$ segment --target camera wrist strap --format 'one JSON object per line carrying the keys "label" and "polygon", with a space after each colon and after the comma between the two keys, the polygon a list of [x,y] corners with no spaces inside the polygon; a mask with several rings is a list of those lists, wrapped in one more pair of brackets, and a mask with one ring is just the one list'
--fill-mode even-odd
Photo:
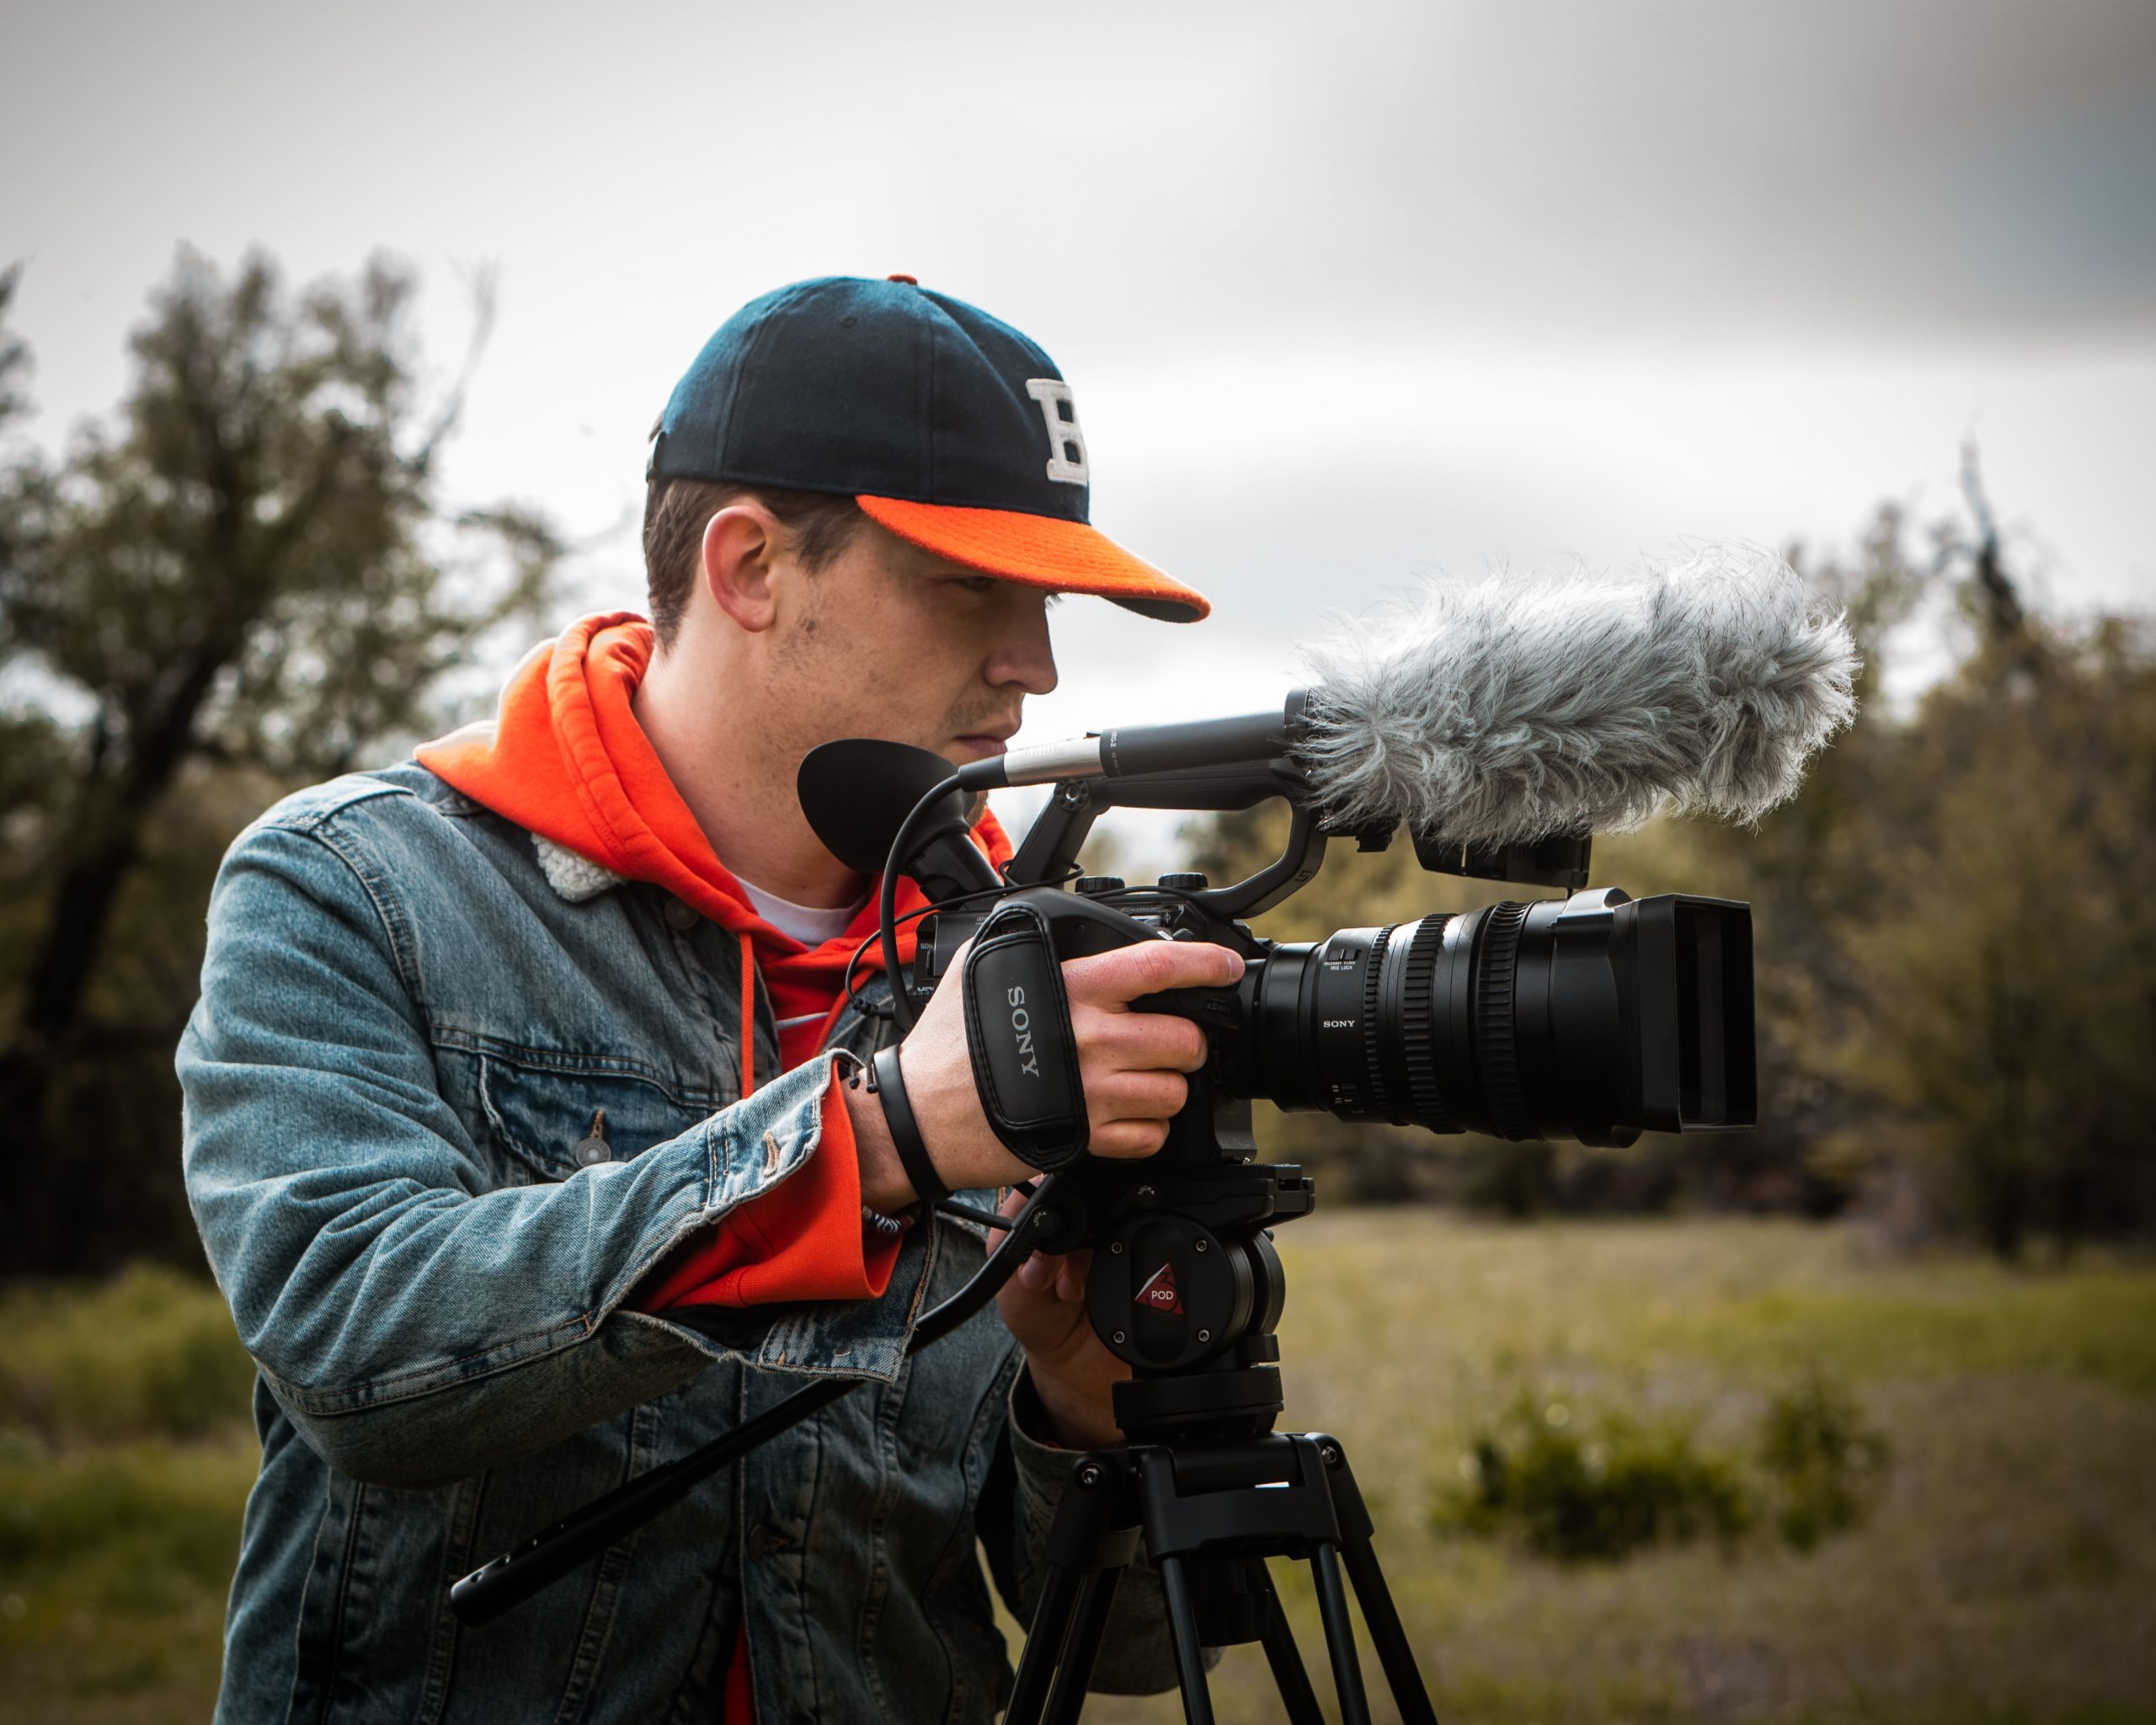
{"label": "camera wrist strap", "polygon": [[922,1138],[905,1085],[899,1058],[899,1044],[893,1044],[877,1050],[872,1065],[872,1087],[878,1094],[898,1158],[918,1197],[931,1204],[950,1196],[952,1188],[942,1178]]}
{"label": "camera wrist strap", "polygon": [[1089,1140],[1089,1119],[1066,990],[1049,920],[1038,907],[1020,899],[1005,901],[982,923],[968,951],[963,969],[963,1001],[968,1045],[976,1088],[990,1126],[1006,1148],[1032,1167],[1054,1172],[1084,1155]]}

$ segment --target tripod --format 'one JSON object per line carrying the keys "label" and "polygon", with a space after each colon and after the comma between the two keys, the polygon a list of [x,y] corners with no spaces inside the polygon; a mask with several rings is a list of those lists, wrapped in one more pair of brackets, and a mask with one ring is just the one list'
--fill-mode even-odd
{"label": "tripod", "polygon": [[1192,1725],[1211,1725],[1214,1717],[1202,1649],[1259,1641],[1293,1725],[1320,1725],[1320,1706],[1263,1560],[1275,1555],[1310,1562],[1342,1718],[1346,1725],[1366,1725],[1370,1717],[1342,1575],[1352,1579],[1399,1713],[1412,1725],[1435,1725],[1435,1717],[1370,1543],[1372,1525],[1340,1445],[1324,1434],[1259,1435],[1233,1444],[1142,1444],[1085,1456],[1075,1466],[1049,1535],[1047,1576],[1017,1671],[1005,1725],[1067,1725],[1078,1719],[1120,1577],[1141,1539],[1161,1578],[1185,1716]]}
{"label": "tripod", "polygon": [[1365,1725],[1370,1716],[1342,1578],[1352,1581],[1396,1707],[1410,1725],[1437,1722],[1370,1541],[1374,1528],[1341,1445],[1325,1434],[1276,1434],[1270,1429],[1283,1405],[1274,1329],[1284,1300],[1284,1279],[1267,1226],[1310,1213],[1313,1195],[1299,1167],[1246,1161],[1248,1104],[1212,1097],[1184,1112],[1145,1183],[1113,1192],[1087,1169],[1078,1190],[1108,1206],[1093,1220],[1097,1244],[1086,1299],[1094,1328],[1136,1374],[1114,1387],[1115,1414],[1129,1442],[1076,1461],[1049,1533],[1046,1576],[1017,1674],[1006,1725],[1069,1725],[1078,1719],[1119,1581],[1140,1542],[1161,1577],[1186,1719],[1196,1725],[1214,1720],[1202,1649],[1259,1642],[1293,1725],[1316,1725],[1323,1716],[1264,1561],[1278,1556],[1310,1562],[1343,1725]]}

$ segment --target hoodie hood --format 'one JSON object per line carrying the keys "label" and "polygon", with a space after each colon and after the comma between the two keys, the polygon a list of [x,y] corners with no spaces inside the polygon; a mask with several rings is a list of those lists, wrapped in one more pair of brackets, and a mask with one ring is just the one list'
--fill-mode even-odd
{"label": "hoodie hood", "polygon": [[[711,846],[636,719],[632,701],[652,660],[654,638],[649,623],[632,612],[586,617],[524,657],[503,689],[495,720],[463,729],[416,750],[417,761],[473,801],[533,833],[550,882],[567,898],[588,897],[614,877],[655,884],[728,930],[751,938],[760,963],[790,972],[842,968],[876,926],[874,883],[862,911],[843,934],[811,950],[764,921]],[[993,815],[985,813],[974,831],[974,842],[999,867],[1011,857],[1011,846]],[[902,880],[897,898],[901,916],[926,903],[911,880]],[[873,945],[856,963],[857,975],[880,967],[880,954]],[[910,955],[910,927],[901,932],[901,953]],[[557,846],[588,867],[581,869],[548,847]]]}

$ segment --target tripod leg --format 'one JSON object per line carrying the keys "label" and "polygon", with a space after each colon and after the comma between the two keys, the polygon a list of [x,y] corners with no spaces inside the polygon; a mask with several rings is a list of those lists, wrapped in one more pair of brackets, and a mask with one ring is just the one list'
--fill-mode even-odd
{"label": "tripod leg", "polygon": [[1076,1725],[1122,1573],[1121,1568],[1107,1568],[1088,1574],[1081,1586],[1043,1714],[1044,1725]]}
{"label": "tripod leg", "polygon": [[1313,1545],[1310,1558],[1328,1652],[1331,1659],[1343,1725],[1369,1725],[1369,1713],[1337,1549],[1330,1541]]}
{"label": "tripod leg", "polygon": [[1073,1622],[1073,1612],[1083,1578],[1078,1572],[1050,1565],[1029,1626],[1005,1717],[1007,1725],[1033,1725],[1042,1718],[1044,1697],[1048,1695],[1057,1660]]}
{"label": "tripod leg", "polygon": [[1408,1640],[1372,1546],[1367,1540],[1350,1540],[1341,1554],[1397,1708],[1406,1725],[1438,1725],[1437,1717],[1422,1681]]}
{"label": "tripod leg", "polygon": [[1262,1643],[1276,1685],[1282,1696],[1290,1725],[1322,1725],[1322,1713],[1282,1605],[1268,1579],[1269,1614]]}
{"label": "tripod leg", "polygon": [[1186,1725],[1215,1725],[1184,1559],[1178,1555],[1164,1557],[1159,1566],[1169,1619],[1169,1628],[1182,1688]]}

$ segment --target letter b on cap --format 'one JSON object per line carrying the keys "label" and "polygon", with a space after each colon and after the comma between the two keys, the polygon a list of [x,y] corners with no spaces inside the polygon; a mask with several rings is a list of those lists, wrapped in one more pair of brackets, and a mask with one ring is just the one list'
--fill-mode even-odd
{"label": "letter b on cap", "polygon": [[1050,457],[1046,465],[1046,476],[1052,481],[1082,485],[1089,483],[1089,469],[1085,443],[1077,419],[1072,391],[1068,384],[1057,378],[1038,378],[1027,381],[1026,391],[1041,409],[1050,442]]}

